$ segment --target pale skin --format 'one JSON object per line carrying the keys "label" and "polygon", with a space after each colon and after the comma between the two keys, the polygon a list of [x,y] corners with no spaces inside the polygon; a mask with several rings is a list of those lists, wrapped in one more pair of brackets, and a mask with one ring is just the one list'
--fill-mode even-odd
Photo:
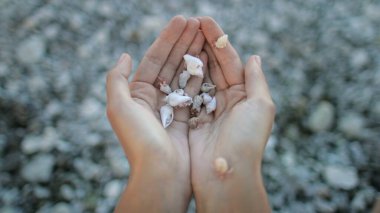
{"label": "pale skin", "polygon": [[[185,212],[192,193],[196,196],[197,212],[271,212],[261,177],[261,161],[265,145],[270,133],[275,113],[275,109],[261,66],[261,59],[256,56],[250,57],[245,66],[230,43],[224,49],[218,49],[212,45],[224,33],[215,21],[209,17],[194,18],[186,19],[180,15],[172,19],[146,53],[140,64],[132,81],[128,83],[128,77],[131,72],[131,57],[127,54],[123,54],[114,68],[110,70],[107,79],[107,112],[109,120],[123,148],[131,166],[131,174],[126,189],[122,194],[114,212]],[[191,96],[198,94],[203,81],[216,84],[217,110],[209,115],[201,112],[203,123],[196,129],[189,129],[187,122],[190,117],[189,108],[176,109],[173,123],[165,130],[160,122],[159,109],[163,104],[164,94],[158,90],[157,83],[164,80],[174,89],[178,88],[178,77],[183,68],[182,56],[186,53],[199,56],[204,63],[205,79],[191,77],[185,90]],[[230,170],[225,174],[219,175],[212,164],[217,157],[226,158]]]}

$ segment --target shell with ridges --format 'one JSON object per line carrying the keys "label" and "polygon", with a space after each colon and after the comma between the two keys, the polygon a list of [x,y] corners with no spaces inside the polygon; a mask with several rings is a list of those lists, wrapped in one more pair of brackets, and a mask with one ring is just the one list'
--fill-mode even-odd
{"label": "shell with ridges", "polygon": [[173,107],[182,107],[189,106],[192,102],[192,98],[188,96],[181,95],[175,92],[171,92],[165,99],[166,103]]}
{"label": "shell with ridges", "polygon": [[204,83],[203,83],[201,87],[201,91],[205,93],[208,93],[209,92],[217,86],[210,83],[206,83],[208,82]]}
{"label": "shell with ridges", "polygon": [[220,49],[221,48],[225,48],[227,46],[228,40],[228,36],[229,35],[225,34],[221,36],[220,36],[215,43],[215,47]]}
{"label": "shell with ridges", "polygon": [[206,113],[208,114],[212,112],[216,109],[216,99],[214,96],[211,101],[206,105]]}
{"label": "shell with ridges", "polygon": [[206,105],[212,101],[212,97],[207,93],[203,93],[200,95],[203,99],[203,104]]}
{"label": "shell with ridges", "polygon": [[189,72],[186,70],[184,70],[179,76],[179,87],[183,89],[184,88],[186,87],[188,81],[191,76]]}
{"label": "shell with ridges", "polygon": [[164,81],[160,83],[160,91],[165,92],[163,93],[169,94],[173,91],[172,90],[168,84]]}
{"label": "shell with ridges", "polygon": [[197,76],[203,78],[203,70],[202,72],[203,63],[199,58],[192,56],[188,54],[187,54],[182,57],[184,58],[186,65],[186,69],[189,73],[189,74]]}

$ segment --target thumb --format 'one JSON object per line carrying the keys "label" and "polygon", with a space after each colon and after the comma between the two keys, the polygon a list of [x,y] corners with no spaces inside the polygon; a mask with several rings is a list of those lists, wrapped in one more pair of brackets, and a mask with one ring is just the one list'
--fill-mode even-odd
{"label": "thumb", "polygon": [[247,62],[245,69],[245,85],[248,99],[252,99],[256,97],[258,97],[271,98],[266,79],[265,78],[264,74],[261,67],[261,60],[260,56],[254,55],[252,55]]}
{"label": "thumb", "polygon": [[127,53],[123,53],[120,57],[115,67],[110,70],[107,75],[106,89],[107,91],[107,102],[109,102],[115,100],[125,99],[127,100],[131,98],[128,85],[128,77],[131,72],[132,66],[132,62],[131,58]]}

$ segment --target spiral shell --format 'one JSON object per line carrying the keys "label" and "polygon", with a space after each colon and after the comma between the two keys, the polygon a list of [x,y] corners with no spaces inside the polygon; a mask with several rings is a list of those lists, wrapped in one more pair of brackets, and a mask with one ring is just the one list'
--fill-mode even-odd
{"label": "spiral shell", "polygon": [[215,47],[220,49],[221,48],[225,48],[227,46],[228,40],[228,36],[229,35],[225,34],[221,36],[220,36],[215,43]]}
{"label": "spiral shell", "polygon": [[203,78],[203,70],[202,72],[203,63],[199,58],[192,56],[188,54],[187,54],[183,56],[184,59],[186,64],[186,68],[189,73],[189,74],[197,76]]}
{"label": "spiral shell", "polygon": [[192,102],[192,98],[188,96],[177,94],[179,93],[173,92],[172,91],[165,99],[166,103],[173,107],[182,107],[189,106]]}
{"label": "spiral shell", "polygon": [[196,129],[198,125],[199,121],[199,118],[197,117],[193,117],[188,120],[188,124],[191,129]]}
{"label": "spiral shell", "polygon": [[164,81],[160,83],[160,91],[165,92],[163,93],[169,94],[173,91],[172,90],[168,84]]}
{"label": "spiral shell", "polygon": [[208,114],[212,112],[216,109],[216,99],[214,96],[211,101],[206,105],[206,113]]}
{"label": "spiral shell", "polygon": [[161,120],[163,127],[166,128],[172,123],[174,117],[173,112],[173,107],[169,105],[165,104],[167,105],[163,105],[160,109],[160,112]]}
{"label": "spiral shell", "polygon": [[186,87],[188,81],[191,76],[189,72],[185,70],[179,75],[179,87],[182,89]]}
{"label": "spiral shell", "polygon": [[201,91],[205,93],[208,93],[209,92],[217,86],[210,83],[203,83],[201,87]]}
{"label": "spiral shell", "polygon": [[201,109],[201,106],[203,102],[203,98],[199,95],[197,95],[193,97],[193,101],[191,110],[191,114],[192,116],[196,116],[200,113]]}

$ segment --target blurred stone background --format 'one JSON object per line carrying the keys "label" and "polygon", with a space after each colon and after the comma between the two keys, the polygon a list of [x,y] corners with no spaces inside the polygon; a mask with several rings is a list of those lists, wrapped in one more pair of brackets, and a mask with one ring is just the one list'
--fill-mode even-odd
{"label": "blurred stone background", "polygon": [[[121,53],[127,52],[132,55],[135,67],[160,30],[173,15],[180,14],[187,16],[211,15],[219,22],[244,60],[251,54],[261,55],[277,108],[276,123],[268,143],[263,166],[264,178],[274,212],[370,212],[380,195],[380,6],[380,2],[375,0],[334,1],[326,0],[261,1],[255,0],[194,0],[190,1],[164,0],[159,1],[147,0],[85,0],[81,1],[47,0],[0,0],[0,204],[0,212],[56,212],[60,213],[83,212],[111,212],[129,174],[129,166],[105,116],[105,72],[114,64]],[[188,212],[195,212],[195,203],[191,202]]]}

